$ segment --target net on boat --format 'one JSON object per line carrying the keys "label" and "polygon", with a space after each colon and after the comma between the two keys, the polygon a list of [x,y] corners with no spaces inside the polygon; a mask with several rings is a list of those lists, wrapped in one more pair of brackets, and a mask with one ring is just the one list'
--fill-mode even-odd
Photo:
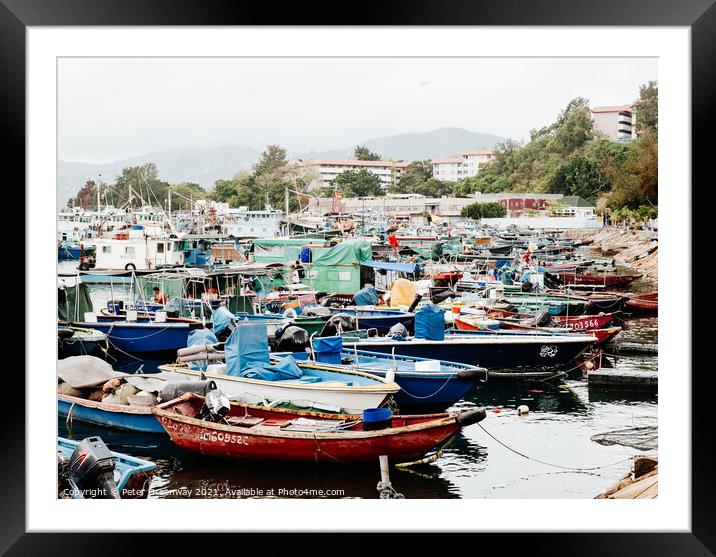
{"label": "net on boat", "polygon": [[650,450],[658,448],[658,428],[655,426],[643,426],[616,430],[594,435],[591,438],[592,441],[605,445],[615,445],[615,444],[632,447],[641,450]]}

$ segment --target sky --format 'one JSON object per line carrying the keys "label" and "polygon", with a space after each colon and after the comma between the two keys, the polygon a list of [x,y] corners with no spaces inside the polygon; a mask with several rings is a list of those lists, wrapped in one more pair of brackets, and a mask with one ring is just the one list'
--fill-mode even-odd
{"label": "sky", "polygon": [[455,127],[527,141],[530,130],[550,124],[573,97],[586,97],[592,106],[626,104],[638,98],[639,85],[657,79],[657,58],[197,58],[60,58],[58,65],[58,151],[60,160],[96,163],[109,162],[147,153],[185,147],[213,147],[223,145],[241,145],[262,150],[268,144],[279,144],[291,152],[347,148],[372,138],[411,132],[425,132],[444,127]]}

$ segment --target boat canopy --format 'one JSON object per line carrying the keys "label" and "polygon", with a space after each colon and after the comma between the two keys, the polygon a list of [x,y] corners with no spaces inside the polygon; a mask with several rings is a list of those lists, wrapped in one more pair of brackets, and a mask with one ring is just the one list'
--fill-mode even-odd
{"label": "boat canopy", "polygon": [[228,376],[245,377],[271,381],[275,381],[300,378],[304,373],[296,363],[294,358],[289,356],[271,365],[268,345],[267,324],[260,322],[239,323],[225,343],[225,356]]}
{"label": "boat canopy", "polygon": [[365,240],[348,240],[340,243],[318,254],[314,255],[313,260],[313,265],[321,267],[351,264],[362,264],[372,259],[372,249],[370,243]]}
{"label": "boat canopy", "polygon": [[367,261],[360,264],[363,265],[361,266],[385,270],[412,274],[416,272],[416,263],[387,262],[383,261]]}

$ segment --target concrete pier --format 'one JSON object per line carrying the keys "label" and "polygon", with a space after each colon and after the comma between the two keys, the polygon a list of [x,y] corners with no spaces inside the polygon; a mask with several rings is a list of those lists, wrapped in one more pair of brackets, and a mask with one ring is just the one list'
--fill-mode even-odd
{"label": "concrete pier", "polygon": [[658,375],[657,371],[627,371],[615,369],[603,369],[588,372],[587,377],[589,388],[647,391],[656,391],[658,388]]}

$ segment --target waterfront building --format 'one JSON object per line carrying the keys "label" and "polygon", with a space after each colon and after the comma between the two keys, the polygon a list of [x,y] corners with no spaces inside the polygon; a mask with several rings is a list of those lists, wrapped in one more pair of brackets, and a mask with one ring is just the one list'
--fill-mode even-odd
{"label": "waterfront building", "polygon": [[346,171],[356,171],[365,170],[379,177],[384,190],[397,184],[403,172],[412,161],[366,161],[353,159],[339,160],[318,160],[304,161],[299,159],[289,162],[299,175],[302,175],[308,179],[307,189],[311,190],[323,187],[330,187],[335,178]]}
{"label": "waterfront building", "polygon": [[495,152],[493,149],[481,148],[476,150],[465,151],[456,156],[438,159],[434,159],[431,161],[434,178],[444,181],[456,182],[462,179],[477,175],[481,167],[494,158]]}

